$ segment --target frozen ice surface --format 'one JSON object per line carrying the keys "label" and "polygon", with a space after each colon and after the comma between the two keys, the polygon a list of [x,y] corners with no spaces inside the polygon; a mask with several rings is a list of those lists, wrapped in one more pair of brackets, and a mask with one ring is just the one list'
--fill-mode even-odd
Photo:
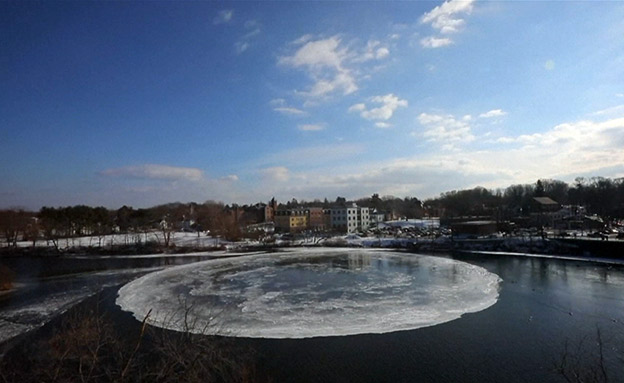
{"label": "frozen ice surface", "polygon": [[446,258],[370,249],[295,249],[276,253],[206,261],[172,268],[146,275],[123,286],[119,291],[117,304],[141,321],[152,310],[149,319],[151,324],[175,330],[188,330],[201,333],[242,337],[297,338],[391,332],[431,326],[456,319],[465,313],[482,311],[497,302],[500,277],[480,267]]}

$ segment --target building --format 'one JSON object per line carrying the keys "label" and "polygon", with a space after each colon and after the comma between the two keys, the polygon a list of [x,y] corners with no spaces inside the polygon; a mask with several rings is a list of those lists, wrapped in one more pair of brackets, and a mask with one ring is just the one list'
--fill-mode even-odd
{"label": "building", "polygon": [[379,212],[375,209],[373,209],[370,213],[370,224],[371,226],[375,226],[385,221],[385,215],[383,212]]}
{"label": "building", "polygon": [[531,212],[532,224],[533,226],[542,227],[546,226],[549,227],[554,227],[554,218],[553,214],[560,210],[560,205],[555,201],[548,197],[534,197],[532,203],[532,214]]}
{"label": "building", "polygon": [[319,231],[325,230],[328,226],[326,225],[324,208],[319,207],[311,207],[307,208],[308,214],[308,228],[312,230]]}
{"label": "building", "polygon": [[368,207],[358,207],[355,203],[345,207],[335,207],[331,209],[331,228],[337,230],[349,233],[366,230],[370,227],[370,212]]}
{"label": "building", "polygon": [[546,212],[554,212],[560,209],[560,204],[548,197],[534,197],[532,201],[533,211],[541,213]]}
{"label": "building", "polygon": [[309,209],[299,208],[293,209],[277,209],[274,216],[275,228],[278,231],[294,233],[303,231],[309,228],[308,227]]}

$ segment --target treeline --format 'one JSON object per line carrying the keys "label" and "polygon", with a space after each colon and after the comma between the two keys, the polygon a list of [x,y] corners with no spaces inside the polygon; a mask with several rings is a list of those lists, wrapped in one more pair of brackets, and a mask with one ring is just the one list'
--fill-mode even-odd
{"label": "treeline", "polygon": [[[38,213],[17,209],[0,210],[0,233],[9,247],[16,246],[19,240],[33,241],[33,246],[39,238],[50,241],[56,246],[59,238],[69,238],[87,235],[101,237],[113,233],[139,233],[158,232],[164,245],[168,247],[172,231],[181,230],[198,232],[209,231],[211,235],[231,240],[240,240],[244,226],[264,221],[266,204],[260,203],[253,205],[225,205],[220,202],[208,201],[202,204],[194,203],[171,203],[148,208],[135,209],[126,205],[116,210],[81,205],[69,207],[42,207]],[[462,216],[488,216],[504,219],[521,215],[529,216],[534,208],[533,197],[549,197],[560,204],[584,206],[588,214],[597,214],[605,218],[624,218],[624,178],[613,179],[600,177],[588,178],[577,178],[573,184],[551,179],[542,179],[533,184],[512,185],[504,189],[489,190],[481,187],[443,193],[438,197],[422,201],[414,197],[399,198],[374,194],[370,197],[351,201],[339,196],[333,201],[327,200],[299,201],[295,199],[279,204],[276,208],[312,207],[329,207],[343,205],[353,202],[385,214],[389,219],[408,218],[421,218],[425,216],[455,217]],[[267,205],[275,206],[273,199]]]}
{"label": "treeline", "polygon": [[434,211],[443,216],[497,216],[503,219],[519,215],[529,216],[534,209],[533,197],[548,197],[561,205],[583,206],[588,214],[596,214],[605,218],[624,218],[624,178],[613,179],[600,177],[584,178],[578,177],[572,185],[559,180],[545,179],[538,180],[535,184],[525,184],[513,185],[503,189],[490,190],[479,187],[473,189],[454,191],[443,193],[437,198],[427,200],[424,204],[427,211]]}
{"label": "treeline", "polygon": [[182,230],[195,232],[210,231],[213,235],[236,241],[241,235],[240,227],[248,222],[257,221],[258,209],[253,212],[254,217],[249,217],[248,207],[231,206],[216,202],[209,201],[203,204],[191,203],[171,203],[148,208],[135,209],[126,205],[116,210],[110,210],[103,207],[92,207],[81,205],[65,207],[42,207],[39,212],[31,212],[20,209],[8,209],[0,210],[0,234],[8,247],[16,247],[19,240],[31,241],[34,247],[37,240],[46,240],[58,249],[60,238],[73,238],[83,236],[98,236],[100,247],[104,236],[116,233],[137,234],[156,233],[165,247],[170,245],[171,234],[175,231]]}

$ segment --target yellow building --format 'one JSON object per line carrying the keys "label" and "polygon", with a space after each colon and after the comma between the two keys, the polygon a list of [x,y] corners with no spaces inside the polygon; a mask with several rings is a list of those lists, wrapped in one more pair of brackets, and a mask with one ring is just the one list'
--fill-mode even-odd
{"label": "yellow building", "polygon": [[276,230],[284,232],[292,232],[290,233],[299,232],[308,229],[308,223],[309,211],[306,209],[285,209],[275,211],[275,215],[274,220]]}

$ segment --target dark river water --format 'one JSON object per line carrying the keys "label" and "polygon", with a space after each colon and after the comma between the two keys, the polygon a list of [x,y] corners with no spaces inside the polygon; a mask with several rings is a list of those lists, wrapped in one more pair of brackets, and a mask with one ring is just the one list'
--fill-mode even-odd
{"label": "dark river water", "polygon": [[577,356],[590,368],[596,366],[593,360],[598,354],[596,335],[599,328],[604,344],[603,350],[610,381],[624,381],[624,322],[624,269],[620,267],[606,267],[589,263],[538,259],[534,258],[462,256],[462,260],[480,266],[502,277],[499,300],[496,304],[478,313],[465,314],[460,319],[430,327],[379,335],[366,335],[288,340],[271,340],[255,339],[246,341],[258,350],[262,358],[261,367],[277,381],[341,382],[563,382],[562,376],[554,372],[555,364],[562,359],[568,343],[569,359]]}
{"label": "dark river water", "polygon": [[[562,376],[554,371],[557,364],[566,353],[569,361],[577,358],[589,368],[595,367],[595,359],[598,355],[597,330],[601,334],[605,362],[610,382],[624,381],[624,266],[608,266],[585,262],[506,256],[463,255],[455,258],[483,268],[501,278],[498,301],[482,311],[465,314],[458,319],[428,327],[382,334],[369,334],[293,339],[237,338],[233,342],[256,349],[260,374],[270,376],[274,382],[308,381],[317,382],[562,382]],[[150,267],[166,267],[168,263],[183,263],[205,259],[199,257],[183,259],[100,260],[109,267],[113,261],[115,271],[103,271],[99,261],[89,265],[90,271],[85,273],[83,261],[73,261],[80,265],[81,273],[67,275],[65,269],[59,271],[63,277],[40,276],[55,273],[47,266],[11,265],[15,269],[23,268],[32,271],[23,283],[27,285],[35,279],[38,283],[9,298],[0,297],[0,321],[11,322],[17,315],[35,315],[41,297],[68,292],[87,292],[95,284],[102,286],[124,283],[148,272]],[[133,316],[111,303],[109,308],[125,322]],[[22,300],[29,303],[27,312],[18,311]],[[0,334],[8,333],[10,327],[0,327]],[[44,304],[53,306],[55,302],[48,299]]]}

